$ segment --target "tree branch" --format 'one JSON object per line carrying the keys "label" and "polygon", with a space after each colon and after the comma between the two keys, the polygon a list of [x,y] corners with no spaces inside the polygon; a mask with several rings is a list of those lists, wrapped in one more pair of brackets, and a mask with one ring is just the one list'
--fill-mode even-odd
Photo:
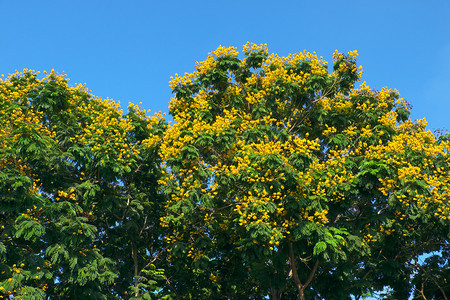
{"label": "tree branch", "polygon": [[297,267],[296,268],[295,258],[293,250],[293,246],[292,241],[289,241],[289,259],[291,270],[291,274],[293,275],[294,281],[299,291],[300,294],[302,290],[302,285],[300,280],[298,276]]}
{"label": "tree branch", "polygon": [[317,259],[312,270],[311,271],[307,280],[304,285],[303,289],[307,287],[311,282],[317,270],[319,263],[319,259]]}
{"label": "tree branch", "polygon": [[431,276],[418,262],[416,258],[415,261],[415,266],[419,267],[426,275],[429,279],[430,278],[433,282],[438,288],[442,294],[445,300],[449,300],[448,299],[445,292],[433,276]]}
{"label": "tree branch", "polygon": [[[138,266],[137,251],[136,246],[132,241],[132,257],[134,264],[134,284],[136,289],[138,289]],[[137,297],[140,291],[136,290],[135,295],[135,297]]]}

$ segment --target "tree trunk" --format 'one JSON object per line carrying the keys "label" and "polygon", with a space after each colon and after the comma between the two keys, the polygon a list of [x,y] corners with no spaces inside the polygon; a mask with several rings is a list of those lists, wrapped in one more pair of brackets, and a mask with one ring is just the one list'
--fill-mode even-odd
{"label": "tree trunk", "polygon": [[307,280],[304,284],[302,284],[299,278],[298,274],[297,265],[296,267],[295,257],[293,249],[293,245],[291,241],[289,243],[289,261],[291,269],[291,273],[298,290],[298,299],[301,300],[305,300],[305,298],[304,291],[309,284],[310,284],[317,270],[319,262],[319,260],[317,259],[312,270],[311,270]]}
{"label": "tree trunk", "polygon": [[299,300],[305,300],[304,292],[304,288],[302,288],[299,292]]}
{"label": "tree trunk", "polygon": [[274,300],[280,300],[279,296],[279,292],[277,290],[273,289],[271,289],[271,299]]}

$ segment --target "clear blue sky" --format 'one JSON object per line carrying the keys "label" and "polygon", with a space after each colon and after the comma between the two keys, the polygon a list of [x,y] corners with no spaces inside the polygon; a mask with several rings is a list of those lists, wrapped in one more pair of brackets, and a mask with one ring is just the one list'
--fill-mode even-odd
{"label": "clear blue sky", "polygon": [[234,1],[143,1],[102,1],[90,0],[68,1],[0,0],[0,73],[7,74],[24,68],[65,72],[73,83],[86,83],[94,95],[120,100],[124,109],[128,102],[142,102],[145,109],[166,111],[171,94],[168,85],[170,75],[193,71],[194,60],[203,60],[210,51],[221,45],[233,45],[239,48],[248,41],[268,44],[269,51],[283,55],[304,50],[315,51],[329,61],[334,50],[347,51],[357,49],[360,55],[358,62],[365,67],[364,78],[370,86],[378,89],[384,86],[398,89],[403,97],[413,105],[413,118],[426,117],[431,129],[450,129],[450,95],[450,1],[387,1],[303,0],[289,1]]}

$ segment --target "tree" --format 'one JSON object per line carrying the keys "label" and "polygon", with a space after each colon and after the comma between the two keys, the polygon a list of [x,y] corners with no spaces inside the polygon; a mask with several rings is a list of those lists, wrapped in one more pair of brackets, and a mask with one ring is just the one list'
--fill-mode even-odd
{"label": "tree", "polygon": [[37,72],[25,70],[11,75],[0,82],[0,262],[0,297],[20,299],[137,299],[161,298],[160,287],[165,280],[161,264],[166,253],[162,246],[163,229],[159,224],[164,198],[157,190],[160,163],[156,151],[146,145],[162,133],[165,126],[162,116],[149,117],[138,106],[130,104],[127,115],[123,115],[117,102],[92,96],[84,86],[70,86],[65,76],[52,71],[39,80]]}
{"label": "tree", "polygon": [[414,294],[414,299],[448,299],[448,295],[450,295],[450,254],[448,244],[442,251],[441,253],[434,254],[426,258],[424,264],[420,264],[417,260],[412,262],[416,269],[417,275],[413,278]]}
{"label": "tree", "polygon": [[365,82],[355,87],[362,75],[356,64],[357,52],[334,53],[332,70],[314,53],[303,52],[283,57],[268,53],[267,46],[247,43],[241,59],[235,48],[220,47],[197,65],[194,73],[174,77],[170,84],[175,95],[168,106],[175,122],[169,127],[161,114],[150,116],[138,106],[130,104],[125,115],[115,101],[95,97],[82,85],[70,86],[64,76],[53,71],[41,78],[32,70],[13,74],[0,82],[0,297],[24,299],[170,299],[268,299],[356,299],[375,293],[384,293],[386,299],[406,299],[410,296],[426,299],[446,299],[449,292],[448,277],[449,202],[450,184],[449,135],[436,136],[426,129],[426,120],[410,121],[408,105],[394,89],[372,90]]}
{"label": "tree", "polygon": [[171,274],[176,292],[184,299],[262,299],[268,295],[273,299],[347,299],[389,289],[394,299],[407,299],[410,292],[415,260],[423,254],[441,250],[449,241],[449,197],[450,189],[449,142],[445,137],[437,138],[427,129],[425,119],[414,121],[409,119],[409,107],[396,90],[385,88],[379,91],[371,89],[365,82],[356,87],[362,72],[356,65],[357,52],[333,53],[333,71],[328,70],[328,64],[314,53],[303,52],[282,57],[268,53],[266,46],[247,43],[244,47],[242,59],[234,47],[221,47],[209,54],[206,60],[197,64],[194,73],[174,77],[170,84],[174,94],[169,106],[174,122],[167,130],[161,143],[161,158],[167,166],[167,172],[161,182],[168,196],[167,213],[161,220],[169,232],[165,239],[170,248]]}

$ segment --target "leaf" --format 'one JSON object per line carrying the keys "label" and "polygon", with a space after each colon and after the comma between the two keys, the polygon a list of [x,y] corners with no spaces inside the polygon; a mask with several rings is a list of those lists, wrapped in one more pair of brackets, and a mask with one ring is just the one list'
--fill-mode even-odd
{"label": "leaf", "polygon": [[315,244],[317,245],[314,246],[313,253],[315,255],[317,255],[326,250],[327,246],[327,244],[325,242],[321,241]]}
{"label": "leaf", "polygon": [[45,232],[45,228],[40,223],[36,221],[25,220],[21,222],[20,222],[18,226],[18,228],[15,234],[17,238],[23,237],[25,240],[29,240],[43,236]]}
{"label": "leaf", "polygon": [[77,257],[74,257],[70,258],[69,262],[69,266],[71,270],[73,270],[77,264],[78,263],[78,259]]}
{"label": "leaf", "polygon": [[7,253],[5,252],[7,251],[5,246],[1,241],[0,243],[0,254],[2,254]]}

